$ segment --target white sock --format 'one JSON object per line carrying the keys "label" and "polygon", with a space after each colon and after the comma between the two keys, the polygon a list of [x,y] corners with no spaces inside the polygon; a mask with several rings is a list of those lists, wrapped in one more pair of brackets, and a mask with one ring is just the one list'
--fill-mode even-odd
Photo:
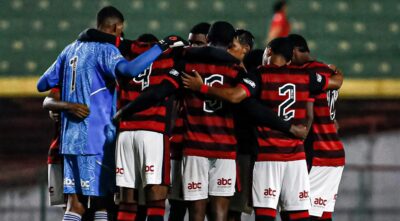
{"label": "white sock", "polygon": [[65,212],[63,219],[63,221],[81,221],[81,215],[80,215],[76,213],[72,212],[68,211],[70,212]]}
{"label": "white sock", "polygon": [[108,221],[108,219],[107,212],[105,211],[97,211],[95,212],[95,216],[94,220],[97,221]]}

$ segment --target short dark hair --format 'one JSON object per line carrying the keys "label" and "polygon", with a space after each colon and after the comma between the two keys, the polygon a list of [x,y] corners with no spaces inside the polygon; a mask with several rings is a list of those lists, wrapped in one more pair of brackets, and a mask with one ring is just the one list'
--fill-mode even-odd
{"label": "short dark hair", "polygon": [[141,35],[137,38],[137,41],[142,42],[151,43],[155,43],[159,41],[157,37],[154,35],[149,33],[145,33]]}
{"label": "short dark hair", "polygon": [[202,34],[207,35],[209,31],[211,25],[210,24],[205,22],[200,22],[202,23],[199,23],[192,27],[192,30],[191,28],[190,33],[195,34]]}
{"label": "short dark hair", "polygon": [[242,43],[242,45],[246,44],[250,46],[250,49],[252,49],[254,45],[254,37],[251,32],[248,31],[243,29],[237,29],[235,33],[235,37],[237,37],[241,45]]}
{"label": "short dark hair", "polygon": [[284,0],[279,0],[275,2],[273,6],[273,12],[276,13],[282,10],[282,8],[288,3]]}
{"label": "short dark hair", "polygon": [[124,18],[122,14],[119,10],[112,6],[105,6],[107,7],[103,7],[97,14],[97,27],[98,27],[105,24],[106,20],[110,18],[116,18],[120,20],[122,22],[124,22]]}
{"label": "short dark hair", "polygon": [[306,39],[302,36],[298,34],[290,34],[288,37],[288,38],[293,46],[294,47],[298,48],[300,52],[310,52],[310,50],[307,43]]}
{"label": "short dark hair", "polygon": [[245,56],[243,61],[244,65],[249,72],[253,71],[254,70],[259,66],[262,65],[263,56],[264,50],[260,49],[254,49],[256,50],[252,50]]}
{"label": "short dark hair", "polygon": [[207,37],[209,42],[213,45],[220,45],[225,47],[229,47],[232,43],[233,39],[235,35],[235,30],[233,26],[229,23],[224,21],[218,21],[214,23],[213,23],[210,28]]}
{"label": "short dark hair", "polygon": [[273,53],[276,54],[283,56],[288,63],[292,58],[293,54],[293,46],[287,37],[280,37],[274,39],[268,43],[268,47],[270,47]]}

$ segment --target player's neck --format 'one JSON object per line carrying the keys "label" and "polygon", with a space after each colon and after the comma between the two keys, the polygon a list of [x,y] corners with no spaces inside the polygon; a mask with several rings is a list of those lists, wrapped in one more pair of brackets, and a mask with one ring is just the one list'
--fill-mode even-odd
{"label": "player's neck", "polygon": [[270,62],[269,63],[270,65],[274,65],[280,67],[286,65],[287,63],[284,57],[280,56],[271,56]]}

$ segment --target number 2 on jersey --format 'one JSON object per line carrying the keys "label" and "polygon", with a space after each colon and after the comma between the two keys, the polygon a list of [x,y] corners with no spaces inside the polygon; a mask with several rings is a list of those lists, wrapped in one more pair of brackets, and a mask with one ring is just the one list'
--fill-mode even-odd
{"label": "number 2 on jersey", "polygon": [[287,96],[287,99],[285,100],[279,105],[278,110],[278,116],[283,117],[284,120],[287,121],[295,117],[295,110],[289,110],[288,112],[288,108],[294,104],[296,100],[296,85],[289,83],[279,87],[279,96]]}
{"label": "number 2 on jersey", "polygon": [[76,80],[76,73],[78,58],[79,57],[75,56],[69,61],[69,66],[71,66],[72,70],[71,86],[70,91],[71,92],[73,92],[75,90]]}

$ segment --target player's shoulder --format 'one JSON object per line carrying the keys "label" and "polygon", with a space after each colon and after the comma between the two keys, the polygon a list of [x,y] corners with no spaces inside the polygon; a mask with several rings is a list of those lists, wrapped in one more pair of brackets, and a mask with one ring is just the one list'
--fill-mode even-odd
{"label": "player's shoulder", "polygon": [[216,64],[214,63],[235,64],[239,64],[240,62],[239,60],[234,57],[229,53],[225,50],[218,48],[210,46],[205,46],[207,47],[198,47],[196,48],[194,47],[186,49],[184,58],[188,61],[195,61],[207,63],[211,63]]}
{"label": "player's shoulder", "polygon": [[308,62],[303,65],[303,68],[309,70],[307,71],[313,72],[325,74],[332,74],[333,72],[330,67],[325,63],[321,61],[313,60]]}

